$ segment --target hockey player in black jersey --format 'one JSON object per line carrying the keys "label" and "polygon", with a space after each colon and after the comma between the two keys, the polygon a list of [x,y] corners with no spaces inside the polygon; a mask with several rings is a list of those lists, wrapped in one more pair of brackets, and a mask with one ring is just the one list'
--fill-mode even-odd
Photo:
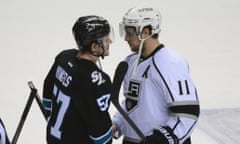
{"label": "hockey player in black jersey", "polygon": [[72,29],[73,34],[78,47],[78,49],[72,49],[66,50],[57,55],[53,64],[44,82],[43,99],[44,106],[48,113],[47,136],[47,144],[111,144],[112,142],[111,135],[112,137],[111,120],[108,111],[110,100],[111,79],[101,68],[99,57],[109,56],[109,47],[112,42],[111,35],[111,27],[108,21],[102,17],[89,15],[81,17],[77,20]]}
{"label": "hockey player in black jersey", "polygon": [[0,117],[0,144],[10,144],[8,136],[4,125],[2,120],[1,119]]}

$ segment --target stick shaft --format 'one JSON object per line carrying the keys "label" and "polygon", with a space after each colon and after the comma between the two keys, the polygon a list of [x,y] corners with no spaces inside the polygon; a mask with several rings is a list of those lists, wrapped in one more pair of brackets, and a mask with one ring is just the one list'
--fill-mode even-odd
{"label": "stick shaft", "polygon": [[43,105],[42,102],[41,98],[40,97],[37,92],[37,90],[32,81],[30,81],[29,80],[28,85],[32,92],[33,90],[34,94],[34,98],[35,98],[40,109],[45,119],[46,121],[47,119],[47,115],[46,110],[45,110]]}
{"label": "stick shaft", "polygon": [[11,144],[16,144],[22,130],[24,124],[26,120],[28,114],[32,105],[34,99],[36,99],[38,105],[41,111],[44,116],[45,120],[47,120],[47,115],[43,105],[41,101],[41,99],[37,93],[37,90],[34,85],[32,81],[28,82],[28,84],[31,90],[31,92],[28,99],[23,112],[19,123],[13,138]]}
{"label": "stick shaft", "polygon": [[21,132],[26,119],[32,104],[34,98],[33,93],[34,92],[31,92],[29,97],[27,101],[27,104],[26,104],[23,112],[19,123],[14,136],[12,140],[12,144],[16,144],[18,139]]}
{"label": "stick shaft", "polygon": [[112,102],[116,108],[119,112],[124,118],[128,123],[134,130],[141,139],[144,140],[145,138],[144,134],[142,132],[132,120],[128,115],[122,108],[119,104],[120,103]]}
{"label": "stick shaft", "polygon": [[122,82],[126,73],[128,68],[128,64],[125,62],[120,62],[115,71],[114,79],[113,80],[111,96],[111,100],[114,105],[119,112],[124,118],[137,134],[142,140],[144,143],[145,139],[145,136],[128,115],[122,108],[119,103],[119,94]]}

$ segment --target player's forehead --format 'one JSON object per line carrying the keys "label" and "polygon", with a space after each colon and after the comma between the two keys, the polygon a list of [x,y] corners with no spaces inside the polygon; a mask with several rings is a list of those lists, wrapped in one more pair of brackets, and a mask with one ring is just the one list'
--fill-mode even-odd
{"label": "player's forehead", "polygon": [[113,38],[111,37],[110,36],[109,34],[103,37],[103,42],[108,42],[112,41]]}
{"label": "player's forehead", "polygon": [[125,29],[126,32],[136,32],[136,28],[132,26],[126,26]]}

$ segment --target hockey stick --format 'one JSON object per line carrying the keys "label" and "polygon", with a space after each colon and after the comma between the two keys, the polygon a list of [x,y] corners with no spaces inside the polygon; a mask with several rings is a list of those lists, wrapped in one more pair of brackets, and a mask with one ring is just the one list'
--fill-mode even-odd
{"label": "hockey stick", "polygon": [[30,96],[29,96],[23,112],[19,123],[13,138],[12,141],[12,143],[10,144],[16,144],[19,136],[20,134],[26,119],[30,109],[33,101],[34,99],[34,91],[31,91]]}
{"label": "hockey stick", "polygon": [[28,84],[31,90],[31,92],[26,105],[23,112],[19,123],[11,144],[16,144],[19,136],[20,136],[20,134],[26,119],[29,111],[31,107],[32,103],[34,99],[35,98],[41,111],[44,116],[45,120],[47,120],[47,116],[45,110],[43,106],[40,98],[37,93],[37,90],[34,85],[33,82],[29,81]]}
{"label": "hockey stick", "polygon": [[29,80],[28,85],[32,92],[33,90],[34,94],[33,95],[36,100],[39,107],[46,121],[47,119],[47,114],[42,103],[42,101],[40,97],[37,92],[37,90],[32,81],[30,81]]}
{"label": "hockey stick", "polygon": [[121,86],[121,84],[123,80],[128,68],[128,64],[125,62],[120,62],[115,72],[114,76],[112,89],[111,96],[111,100],[113,104],[119,112],[124,118],[142,140],[144,143],[145,139],[145,136],[128,115],[122,108],[119,103],[119,94]]}

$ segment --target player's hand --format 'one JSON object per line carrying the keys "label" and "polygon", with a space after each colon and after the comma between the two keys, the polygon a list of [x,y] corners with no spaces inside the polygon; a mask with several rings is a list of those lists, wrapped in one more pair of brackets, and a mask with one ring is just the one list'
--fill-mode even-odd
{"label": "player's hand", "polygon": [[168,127],[162,127],[158,129],[154,129],[153,132],[153,134],[149,136],[146,137],[147,144],[178,144],[178,142],[177,137],[173,134],[172,130]]}
{"label": "player's hand", "polygon": [[117,139],[118,138],[121,136],[121,132],[117,124],[113,124],[112,126],[112,130],[113,138]]}

